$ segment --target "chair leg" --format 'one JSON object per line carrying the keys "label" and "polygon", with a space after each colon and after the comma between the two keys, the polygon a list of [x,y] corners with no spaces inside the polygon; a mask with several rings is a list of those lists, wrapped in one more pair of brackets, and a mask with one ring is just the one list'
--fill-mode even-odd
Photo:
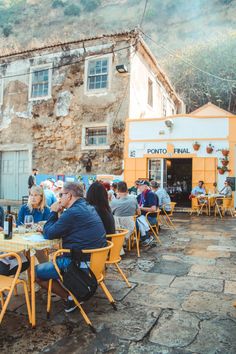
{"label": "chair leg", "polygon": [[4,297],[2,291],[0,294],[1,307],[3,308],[4,304]]}
{"label": "chair leg", "polygon": [[139,245],[140,239],[140,232],[136,230],[135,235],[136,241],[137,255],[139,258],[140,256],[140,249]]}
{"label": "chair leg", "polygon": [[26,302],[28,314],[30,324],[32,324],[32,316],[30,304],[28,291],[26,282],[25,281],[21,282],[23,283],[24,290]]}
{"label": "chair leg", "polygon": [[168,214],[165,214],[166,221],[168,221],[167,226],[168,224],[169,229],[170,228],[172,227],[175,231],[176,229],[173,223]]}
{"label": "chair leg", "polygon": [[17,296],[18,296],[18,293],[17,284],[14,288],[14,295]]}
{"label": "chair leg", "polygon": [[117,268],[118,271],[121,275],[124,280],[128,286],[130,288],[131,288],[131,284],[129,282],[127,278],[119,266],[118,263],[114,263]]}
{"label": "chair leg", "polygon": [[6,311],[7,307],[9,303],[13,292],[13,288],[11,288],[3,305],[2,310],[0,314],[0,325],[1,323],[3,318]]}
{"label": "chair leg", "polygon": [[[149,225],[151,230],[159,243],[162,244],[160,239],[158,235],[158,231],[156,231],[155,231],[153,226],[151,224]],[[157,229],[158,230],[158,225],[157,226],[156,225]]]}
{"label": "chair leg", "polygon": [[49,319],[50,315],[51,306],[51,302],[52,286],[52,281],[54,280],[50,279],[48,284],[48,288],[47,303],[47,319]]}
{"label": "chair leg", "polygon": [[131,235],[128,240],[128,250],[130,253],[131,249],[131,239],[132,235]]}
{"label": "chair leg", "polygon": [[117,310],[114,299],[113,298],[111,294],[107,288],[104,282],[102,281],[98,284],[102,287],[101,288],[111,304],[115,310]]}
{"label": "chair leg", "polygon": [[85,321],[87,325],[89,325],[93,332],[96,332],[94,327],[93,327],[91,322],[89,318],[83,309],[81,305],[78,301],[73,295],[73,294],[70,293],[71,297],[72,295],[73,300],[79,309],[81,314]]}

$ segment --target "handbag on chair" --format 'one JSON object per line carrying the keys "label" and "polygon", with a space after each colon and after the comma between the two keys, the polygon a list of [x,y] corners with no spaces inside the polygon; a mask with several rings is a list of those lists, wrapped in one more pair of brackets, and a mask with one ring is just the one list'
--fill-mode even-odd
{"label": "handbag on chair", "polygon": [[83,261],[83,254],[81,250],[75,249],[71,249],[71,256],[72,262],[61,272],[63,280],[62,282],[65,288],[69,290],[79,302],[86,301],[94,295],[96,291],[98,285],[97,280],[94,274],[85,261],[87,268],[85,269],[81,269],[80,266],[81,261]]}

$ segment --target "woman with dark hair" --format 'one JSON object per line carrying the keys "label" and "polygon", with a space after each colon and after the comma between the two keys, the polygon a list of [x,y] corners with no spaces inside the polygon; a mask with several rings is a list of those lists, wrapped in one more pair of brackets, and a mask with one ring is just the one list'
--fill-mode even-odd
{"label": "woman with dark hair", "polygon": [[107,234],[111,234],[115,233],[115,222],[108,201],[108,195],[106,190],[103,184],[97,181],[96,180],[89,188],[87,192],[87,196],[86,198],[89,204],[94,206],[102,221],[104,225]]}

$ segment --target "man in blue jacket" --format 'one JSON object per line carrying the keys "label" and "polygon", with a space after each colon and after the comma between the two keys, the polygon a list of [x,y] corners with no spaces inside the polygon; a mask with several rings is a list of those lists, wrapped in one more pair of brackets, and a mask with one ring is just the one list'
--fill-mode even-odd
{"label": "man in blue jacket", "polygon": [[[43,232],[45,239],[62,239],[62,248],[71,249],[75,248],[80,249],[92,249],[105,247],[107,245],[106,238],[106,233],[103,224],[94,207],[88,204],[83,197],[83,186],[77,183],[68,182],[64,184],[64,186],[60,195],[60,200],[51,206],[51,213],[47,222],[44,227]],[[66,307],[65,312],[72,312],[76,307],[72,299],[58,281],[59,277],[52,262],[46,262],[36,266],[36,273],[37,281],[43,288],[48,289],[48,280],[53,278],[53,284],[52,291],[59,296],[66,300]],[[58,257],[57,264],[60,270],[65,269],[71,262],[71,258],[67,256]],[[81,262],[81,268],[86,268],[86,263]]]}

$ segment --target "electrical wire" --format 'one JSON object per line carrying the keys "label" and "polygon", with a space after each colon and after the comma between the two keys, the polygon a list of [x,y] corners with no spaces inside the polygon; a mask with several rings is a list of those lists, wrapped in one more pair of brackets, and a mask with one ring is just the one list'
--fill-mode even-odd
{"label": "electrical wire", "polygon": [[[83,56],[82,58],[79,58],[79,60],[75,60],[75,61],[58,65],[50,67],[50,70],[57,69],[59,68],[77,64],[82,62],[86,60],[86,57]],[[11,75],[2,76],[2,78],[0,75],[0,79],[5,79],[17,77],[28,76],[30,75],[29,71],[28,73],[23,72],[25,73],[19,73]],[[110,54],[128,49],[130,49],[130,45],[128,46],[116,49],[113,49],[105,53],[103,55]],[[93,54],[92,59],[96,59],[97,57],[101,57],[101,53],[95,55],[94,56]],[[45,71],[45,68],[41,69],[38,69],[37,72],[41,72]],[[136,43],[135,45],[137,45]],[[48,64],[50,64],[49,62]],[[5,65],[4,63],[3,65]],[[65,57],[64,58],[65,60]]]}
{"label": "electrical wire", "polygon": [[149,0],[145,0],[145,4],[141,19],[139,26],[139,28],[142,28],[143,21],[145,17],[147,7],[148,1]]}
{"label": "electrical wire", "polygon": [[189,66],[190,66],[199,71],[207,75],[223,81],[232,82],[232,83],[236,82],[236,79],[230,79],[224,78],[206,71],[200,68],[193,64],[188,60],[184,59],[173,51],[157,43],[155,40],[140,29],[141,33],[147,38],[153,42],[157,47],[161,48],[184,63]]}

